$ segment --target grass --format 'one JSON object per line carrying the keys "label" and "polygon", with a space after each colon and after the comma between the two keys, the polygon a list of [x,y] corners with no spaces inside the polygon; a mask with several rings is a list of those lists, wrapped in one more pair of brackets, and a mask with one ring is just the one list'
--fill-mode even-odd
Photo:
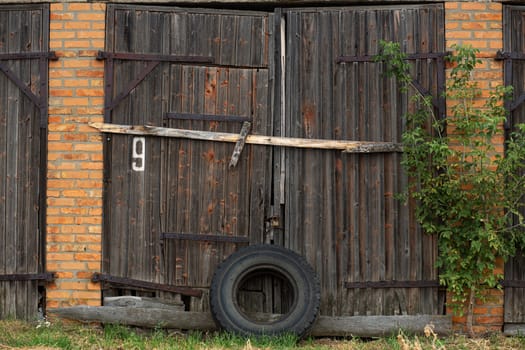
{"label": "grass", "polygon": [[220,332],[215,333],[181,332],[160,329],[152,330],[137,329],[115,325],[107,325],[103,327],[95,325],[32,323],[17,321],[0,321],[0,350],[11,349],[23,349],[42,350],[71,349],[103,350],[107,349],[126,350],[222,350],[226,349],[249,350],[285,350],[292,349],[315,350],[331,349],[340,350],[383,350],[387,349],[400,350],[445,350],[460,349],[464,350],[525,349],[525,338],[496,335],[483,338],[471,339],[460,336],[440,338],[430,333],[425,337],[406,336],[401,332],[395,336],[377,339],[355,339],[309,338],[298,342],[294,336],[272,337],[265,337],[258,339],[247,339]]}

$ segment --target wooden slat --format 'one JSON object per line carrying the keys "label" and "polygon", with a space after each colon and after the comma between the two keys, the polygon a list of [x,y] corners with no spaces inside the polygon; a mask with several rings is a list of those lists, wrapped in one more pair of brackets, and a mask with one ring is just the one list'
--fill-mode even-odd
{"label": "wooden slat", "polygon": [[[397,152],[401,151],[400,145],[396,143],[386,142],[360,141],[353,141],[322,139],[314,139],[291,137],[280,137],[257,135],[249,135],[246,139],[247,144],[288,147],[297,148],[324,149],[332,149],[344,151],[346,153],[364,153],[387,152]],[[89,123],[90,126],[102,132],[118,134],[183,138],[197,140],[223,142],[236,143],[240,138],[239,134],[218,132],[211,132],[186,129],[168,128],[145,125],[131,125],[100,123]]]}

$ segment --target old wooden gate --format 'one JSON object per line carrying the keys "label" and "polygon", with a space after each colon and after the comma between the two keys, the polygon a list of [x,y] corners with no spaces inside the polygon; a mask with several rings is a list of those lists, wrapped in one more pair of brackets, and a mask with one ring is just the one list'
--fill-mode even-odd
{"label": "old wooden gate", "polygon": [[[507,103],[507,108],[510,112],[510,116],[505,126],[507,133],[511,132],[518,123],[525,123],[525,77],[525,7],[521,6],[505,6],[504,15],[504,52],[499,53],[499,58],[504,59],[505,85],[512,85],[514,89],[513,99]],[[525,294],[525,255],[521,253],[509,260],[505,266],[505,279],[504,283],[505,291],[505,311],[504,316],[505,328],[505,332],[522,334],[525,330],[525,306],[523,302],[523,298]],[[521,214],[525,215],[525,211]]]}
{"label": "old wooden gate", "polygon": [[39,287],[41,281],[52,277],[44,273],[44,225],[47,123],[47,62],[53,55],[48,52],[49,10],[47,5],[38,5],[16,6],[0,6],[0,91],[0,256],[0,318],[11,317],[26,319],[37,318],[39,306],[43,307],[44,290]]}
{"label": "old wooden gate", "polygon": [[[382,65],[373,61],[381,39],[401,42],[413,63],[414,82],[423,93],[434,94],[437,113],[443,113],[443,102],[438,98],[443,82],[443,10],[441,5],[412,6],[278,9],[268,12],[166,8],[109,5],[106,51],[98,55],[106,61],[106,123],[116,124],[122,134],[106,134],[106,164],[103,281],[107,282],[106,295],[132,293],[149,288],[189,295],[185,308],[196,311],[207,309],[206,294],[216,265],[240,246],[264,242],[284,245],[304,255],[319,274],[322,286],[321,315],[443,314],[444,299],[439,291],[434,263],[437,252],[435,239],[423,234],[414,220],[413,203],[405,204],[393,198],[406,187],[407,180],[399,165],[401,155],[394,147],[378,152],[344,152],[334,149],[284,147],[245,144],[236,166],[230,166],[234,144],[211,141],[150,136],[178,128],[207,138],[221,132],[276,136],[282,139],[364,141],[398,145],[403,127],[402,115],[411,108],[407,98],[400,93],[395,82],[382,74]],[[252,304],[262,308],[280,308],[278,293],[264,293],[265,282],[248,289]]]}

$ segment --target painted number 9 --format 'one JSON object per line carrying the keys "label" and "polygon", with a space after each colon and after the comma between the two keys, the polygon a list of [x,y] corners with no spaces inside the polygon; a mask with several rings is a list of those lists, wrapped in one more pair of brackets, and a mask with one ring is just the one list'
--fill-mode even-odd
{"label": "painted number 9", "polygon": [[145,165],[145,137],[134,137],[132,147],[132,170],[139,172],[143,172]]}

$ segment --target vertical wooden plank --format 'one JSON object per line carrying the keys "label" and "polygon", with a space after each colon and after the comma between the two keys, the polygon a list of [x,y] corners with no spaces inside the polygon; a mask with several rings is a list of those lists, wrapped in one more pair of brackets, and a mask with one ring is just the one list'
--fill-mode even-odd
{"label": "vertical wooden plank", "polygon": [[[2,216],[0,219],[0,250],[0,274],[7,274],[8,270],[7,261],[9,252],[7,244],[7,239],[8,233],[7,228],[8,216],[6,215],[7,201],[9,198],[7,192],[7,181],[3,181],[7,178],[7,157],[8,153],[7,142],[8,131],[7,126],[8,119],[7,106],[8,96],[7,92],[8,80],[3,73],[0,77],[0,167],[0,201],[0,212]],[[8,31],[7,27],[8,21],[8,11],[0,11],[0,52],[5,53],[8,48],[6,44]],[[4,282],[0,282],[0,318],[7,317],[8,296],[8,284]]]}
{"label": "vertical wooden plank", "polygon": [[[18,273],[17,265],[18,243],[22,232],[20,212],[21,199],[19,190],[20,186],[18,179],[20,170],[18,162],[23,161],[23,155],[19,155],[18,145],[26,140],[19,140],[20,132],[20,110],[23,97],[19,88],[10,82],[7,87],[8,95],[7,109],[8,117],[7,129],[9,130],[7,137],[7,147],[8,147],[6,180],[7,184],[7,194],[8,200],[6,213],[7,225],[7,237],[6,247],[8,252],[7,259],[7,273]],[[11,35],[8,40],[8,50],[16,52],[20,49],[20,30],[16,28],[21,28],[21,14],[18,10],[10,13],[8,20]],[[17,313],[18,289],[19,282],[8,282],[9,286],[8,294],[9,294],[10,305],[7,305],[8,314],[18,317]],[[9,67],[15,72],[19,72],[20,62],[12,62]]]}

